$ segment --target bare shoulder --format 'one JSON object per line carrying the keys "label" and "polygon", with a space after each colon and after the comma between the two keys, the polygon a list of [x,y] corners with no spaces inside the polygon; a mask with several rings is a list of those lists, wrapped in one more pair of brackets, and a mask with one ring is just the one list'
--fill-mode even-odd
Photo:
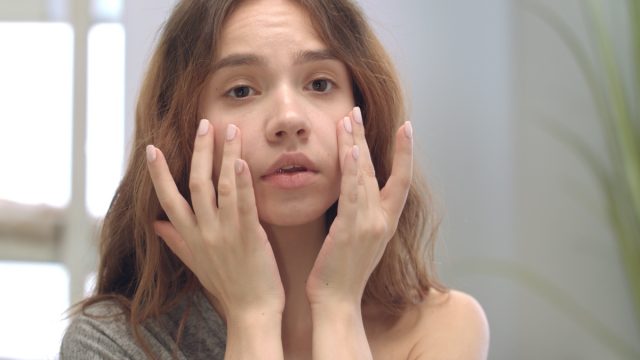
{"label": "bare shoulder", "polygon": [[409,359],[478,360],[487,358],[489,342],[489,326],[484,310],[477,300],[468,294],[455,290],[450,290],[446,292],[442,292],[432,289],[422,304],[418,305],[414,311],[418,311],[420,320],[415,328],[416,342],[408,357]]}
{"label": "bare shoulder", "polygon": [[432,359],[439,360],[483,360],[487,358],[489,342],[489,326],[483,309],[476,299],[471,296],[460,291],[452,290],[441,292],[432,288],[422,303],[407,308],[399,318],[385,318],[383,310],[372,308],[368,308],[363,312],[365,329],[372,352],[375,360],[395,360],[399,359],[420,360]]}

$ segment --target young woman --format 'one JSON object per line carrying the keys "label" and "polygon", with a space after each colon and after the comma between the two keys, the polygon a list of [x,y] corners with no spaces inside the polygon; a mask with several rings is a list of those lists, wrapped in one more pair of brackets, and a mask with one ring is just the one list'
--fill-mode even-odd
{"label": "young woman", "polygon": [[442,287],[435,279],[430,266],[437,224],[426,189],[414,168],[411,124],[406,120],[400,88],[390,61],[357,7],[350,0],[182,0],[173,10],[151,62],[138,102],[134,147],[128,168],[104,222],[97,293],[82,304],[82,310],[69,327],[61,347],[61,358],[164,359],[483,359],[487,357],[488,329],[483,310],[471,296]]}

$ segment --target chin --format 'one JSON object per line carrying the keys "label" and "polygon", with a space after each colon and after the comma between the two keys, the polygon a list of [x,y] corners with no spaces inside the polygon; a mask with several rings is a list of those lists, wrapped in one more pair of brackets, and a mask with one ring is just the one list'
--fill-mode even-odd
{"label": "chin", "polygon": [[261,222],[276,226],[296,226],[305,225],[316,221],[320,219],[324,222],[325,213],[333,203],[324,204],[316,204],[315,206],[311,206],[308,204],[299,203],[295,204],[281,204],[267,204],[258,207],[258,215]]}

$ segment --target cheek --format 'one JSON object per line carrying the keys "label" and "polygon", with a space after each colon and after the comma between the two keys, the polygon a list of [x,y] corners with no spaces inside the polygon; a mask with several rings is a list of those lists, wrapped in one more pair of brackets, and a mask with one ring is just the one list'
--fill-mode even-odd
{"label": "cheek", "polygon": [[222,161],[224,148],[226,127],[226,124],[214,123],[214,153],[213,175],[214,181],[217,185],[217,179],[219,178]]}
{"label": "cheek", "polygon": [[336,126],[340,125],[342,122],[342,117],[337,121],[333,123],[332,122],[332,126],[326,126],[323,132],[322,137],[324,140],[324,146],[323,146],[326,150],[329,156],[337,158],[338,154],[338,147],[337,130]]}

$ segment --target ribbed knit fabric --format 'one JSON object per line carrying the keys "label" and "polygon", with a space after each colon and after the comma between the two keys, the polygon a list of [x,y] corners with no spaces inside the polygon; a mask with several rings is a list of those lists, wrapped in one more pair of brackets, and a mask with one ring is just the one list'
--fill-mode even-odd
{"label": "ribbed knit fabric", "polygon": [[[226,326],[201,291],[197,292],[194,296],[177,306],[170,312],[143,324],[141,331],[156,359],[224,359],[226,336]],[[66,332],[61,345],[60,359],[136,359],[144,360],[149,359],[134,340],[130,326],[118,305],[111,301],[103,301],[92,305],[82,314],[73,319]],[[183,333],[177,353],[175,353],[175,339],[180,320],[189,300],[193,302]]]}

